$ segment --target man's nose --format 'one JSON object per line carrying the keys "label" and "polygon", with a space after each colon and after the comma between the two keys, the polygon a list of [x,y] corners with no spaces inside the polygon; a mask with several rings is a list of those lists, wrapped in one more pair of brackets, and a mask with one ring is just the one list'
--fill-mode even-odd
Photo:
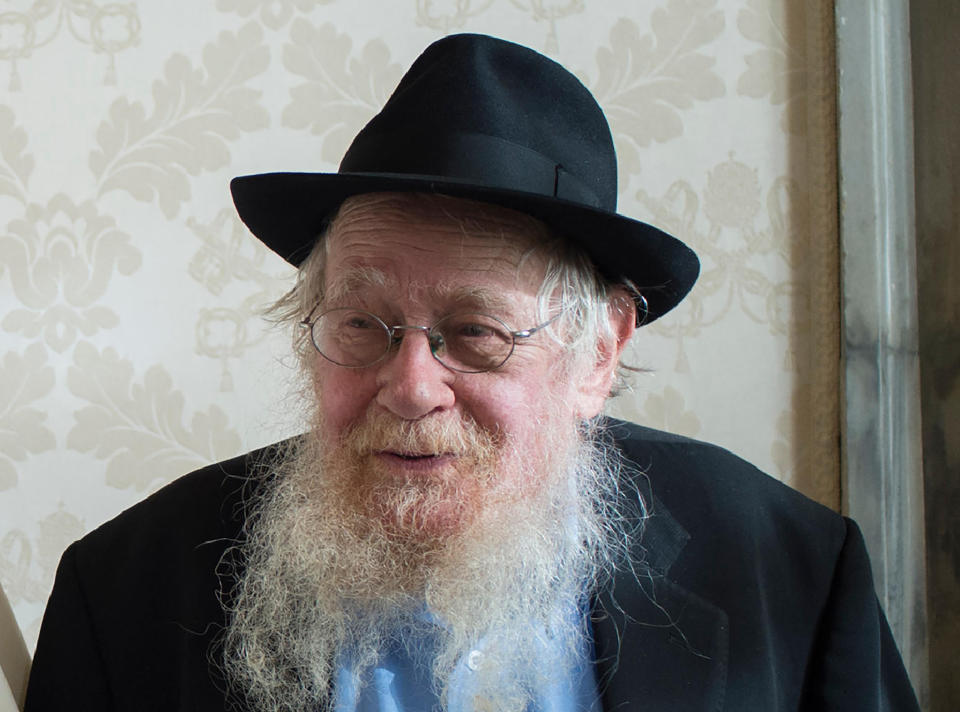
{"label": "man's nose", "polygon": [[432,355],[426,331],[412,331],[401,332],[402,339],[398,347],[379,365],[377,403],[403,419],[414,420],[425,416],[436,410],[442,410],[452,407],[455,401],[452,385],[456,375],[435,359]]}

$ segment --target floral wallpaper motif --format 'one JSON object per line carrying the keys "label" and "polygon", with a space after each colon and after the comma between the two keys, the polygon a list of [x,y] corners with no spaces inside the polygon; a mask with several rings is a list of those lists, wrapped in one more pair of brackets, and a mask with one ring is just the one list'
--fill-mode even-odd
{"label": "floral wallpaper motif", "polygon": [[26,202],[27,188],[27,183],[34,167],[34,160],[31,154],[25,152],[29,136],[22,126],[17,126],[14,113],[10,107],[0,104],[0,136],[5,137],[0,146],[0,195],[9,195],[22,202]]}
{"label": "floral wallpaper motif", "polygon": [[149,366],[141,382],[133,383],[133,364],[122,359],[111,349],[100,352],[87,343],[80,343],[75,350],[75,365],[68,372],[68,387],[72,393],[87,404],[74,413],[75,424],[67,436],[67,447],[83,452],[93,451],[98,459],[105,461],[105,484],[111,487],[144,490],[158,479],[169,480],[169,473],[186,472],[238,453],[241,447],[240,437],[230,429],[228,415],[215,404],[193,415],[188,425],[183,422],[185,395],[173,387],[172,377],[163,366]]}
{"label": "floral wallpaper motif", "polygon": [[[80,537],[88,530],[77,516],[65,510],[61,501],[54,511],[42,517],[36,524],[34,534],[18,528],[10,529],[0,535],[0,582],[9,601],[16,611],[22,611],[32,604],[46,601],[61,553],[71,542]],[[31,615],[27,620],[18,619],[25,639],[34,642],[39,632],[40,616]]]}
{"label": "floral wallpaper motif", "polygon": [[354,136],[385,102],[403,74],[404,67],[392,60],[388,46],[380,39],[371,40],[354,53],[352,38],[347,34],[338,32],[334,25],[326,24],[316,27],[306,20],[299,20],[291,26],[290,42],[284,46],[283,60],[286,70],[305,81],[292,84],[290,90],[291,102],[283,108],[283,125],[293,129],[308,129],[312,134],[322,137],[320,157],[331,164],[338,164]]}
{"label": "floral wallpaper motif", "polygon": [[259,92],[245,86],[245,82],[265,70],[269,60],[268,49],[261,43],[262,33],[258,25],[248,24],[235,33],[222,32],[216,41],[205,46],[202,53],[203,68],[197,68],[188,57],[176,53],[165,63],[164,77],[153,82],[153,110],[149,117],[142,103],[118,99],[110,107],[109,117],[100,124],[96,132],[99,149],[90,154],[90,168],[98,180],[98,193],[102,195],[113,190],[124,190],[137,200],[150,201],[156,198],[165,218],[177,217],[181,203],[190,197],[190,177],[228,165],[230,158],[228,141],[236,139],[241,132],[267,128],[268,112],[258,104]]}
{"label": "floral wallpaper motif", "polygon": [[833,152],[832,3],[767,0],[403,0],[246,0],[131,2],[9,0],[0,15],[0,55],[7,91],[0,92],[0,581],[32,646],[60,554],[69,543],[188,470],[280,439],[300,430],[289,335],[264,322],[261,310],[289,286],[294,270],[250,236],[233,211],[227,184],[232,176],[260,171],[334,171],[350,139],[383,103],[410,62],[430,41],[450,31],[492,33],[546,52],[579,74],[608,112],[620,160],[620,211],[670,231],[696,248],[704,265],[701,281],[677,312],[638,333],[627,360],[642,369],[631,391],[610,402],[609,413],[723,445],[828,505],[839,503],[836,203]]}
{"label": "floral wallpaper motif", "polygon": [[802,3],[769,3],[764,0],[753,0],[737,13],[737,27],[746,40],[761,46],[744,58],[748,69],[737,80],[737,92],[756,98],[766,98],[774,105],[785,105],[781,121],[784,130],[794,134],[804,132],[806,128],[806,105],[805,38],[803,32],[797,32],[806,20]]}
{"label": "floral wallpaper motif", "polygon": [[22,87],[17,62],[29,59],[37,50],[45,49],[63,34],[91,47],[95,53],[108,55],[103,81],[108,85],[117,82],[115,55],[139,44],[140,19],[135,5],[112,2],[99,3],[88,0],[74,0],[70,2],[51,2],[47,0],[35,0],[27,7],[17,8],[29,3],[10,0],[13,7],[0,14],[0,60],[10,61],[9,91],[19,91]]}
{"label": "floral wallpaper motif", "polygon": [[269,29],[278,30],[288,23],[293,16],[298,13],[307,13],[321,5],[328,4],[334,0],[217,0],[217,9],[222,11],[235,13],[243,17],[258,16],[260,21]]}
{"label": "floral wallpaper motif", "polygon": [[537,22],[546,22],[548,27],[547,35],[541,50],[549,54],[553,54],[559,51],[559,44],[557,30],[557,23],[561,20],[585,11],[586,0],[510,0],[516,7],[530,13]]}
{"label": "floral wallpaper motif", "polygon": [[[789,314],[784,313],[782,301],[790,286],[771,273],[775,266],[787,266],[790,223],[785,219],[790,210],[791,196],[799,190],[784,176],[777,177],[764,192],[754,169],[732,158],[709,169],[706,175],[703,192],[698,194],[690,184],[683,181],[672,184],[661,197],[655,198],[640,191],[637,197],[657,218],[655,223],[678,232],[682,230],[701,260],[701,275],[695,292],[688,298],[692,307],[687,310],[681,329],[685,336],[695,336],[708,327],[719,324],[733,309],[737,309],[757,323],[767,325],[773,333],[786,334]],[[678,327],[675,319],[673,324],[653,325],[651,329],[667,332]],[[766,226],[757,226],[759,218],[768,221]]]}
{"label": "floral wallpaper motif", "polygon": [[709,101],[725,94],[724,82],[713,68],[715,61],[710,55],[710,45],[724,29],[724,16],[712,3],[671,0],[665,7],[656,9],[649,17],[650,32],[642,32],[637,21],[627,18],[619,19],[610,32],[609,46],[597,49],[598,79],[591,87],[606,113],[616,140],[621,172],[631,173],[640,169],[642,152],[652,141],[665,142],[683,135],[683,112],[692,108],[695,101]]}
{"label": "floral wallpaper motif", "polygon": [[141,266],[141,253],[131,245],[129,236],[116,229],[113,218],[97,214],[95,204],[90,200],[77,207],[67,195],[57,193],[47,206],[28,205],[24,216],[8,223],[5,235],[0,236],[0,263],[6,267],[14,294],[21,307],[8,310],[0,323],[2,330],[21,334],[30,339],[40,339],[55,352],[63,352],[75,343],[79,334],[89,337],[100,330],[116,327],[119,321],[114,311],[100,302],[114,273],[129,276]]}
{"label": "floral wallpaper motif", "polygon": [[12,351],[5,353],[0,364],[0,491],[9,490],[16,486],[18,478],[15,463],[25,461],[30,453],[37,453],[54,448],[56,443],[55,435],[45,423],[46,415],[43,411],[30,405],[44,398],[54,387],[54,370],[46,365],[46,353],[40,345],[34,344],[27,348],[22,356]]}
{"label": "floral wallpaper motif", "polygon": [[699,419],[695,413],[687,409],[682,393],[673,387],[667,386],[662,393],[650,393],[644,401],[642,411],[639,415],[643,422],[650,427],[668,431],[694,438],[698,436],[701,428]]}
{"label": "floral wallpaper motif", "polygon": [[416,23],[432,29],[440,35],[444,35],[463,30],[468,21],[487,11],[497,0],[416,0]]}
{"label": "floral wallpaper motif", "polygon": [[222,306],[198,309],[196,325],[196,349],[199,354],[219,361],[222,367],[220,391],[233,391],[233,366],[251,346],[263,342],[268,335],[262,328],[262,310],[288,288],[292,268],[284,265],[279,272],[269,273],[267,265],[268,252],[254,240],[231,208],[223,208],[210,223],[201,223],[191,217],[185,223],[202,244],[189,263],[188,272],[191,278],[203,285],[213,297],[231,296],[231,302]]}

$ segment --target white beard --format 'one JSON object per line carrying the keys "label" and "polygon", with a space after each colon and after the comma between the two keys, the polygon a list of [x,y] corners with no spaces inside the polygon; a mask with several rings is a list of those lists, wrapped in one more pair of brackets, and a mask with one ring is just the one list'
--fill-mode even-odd
{"label": "white beard", "polygon": [[[469,421],[438,427],[376,422],[331,450],[315,436],[306,436],[265,467],[270,476],[250,506],[246,541],[228,555],[242,573],[234,588],[224,592],[230,621],[224,636],[224,670],[232,693],[256,710],[327,709],[338,659],[348,650],[363,682],[391,636],[411,639],[424,632],[423,605],[443,623],[435,649],[411,652],[431,677],[434,690],[445,709],[448,701],[450,676],[458,661],[484,639],[485,661],[477,675],[478,693],[491,710],[524,710],[555,669],[541,670],[543,630],[550,630],[553,648],[571,665],[585,640],[586,625],[581,615],[557,618],[557,613],[578,610],[587,595],[624,555],[628,537],[614,512],[620,454],[612,446],[575,429],[544,441],[541,453],[520,453]],[[372,484],[358,453],[371,438],[420,443],[436,440],[448,443],[454,438],[471,453],[472,491],[461,490],[462,474],[434,486]],[[459,526],[437,533],[419,526],[428,511],[453,497],[470,503],[459,515]],[[507,483],[539,482],[521,492]],[[529,472],[502,476],[510,468],[526,468]]]}

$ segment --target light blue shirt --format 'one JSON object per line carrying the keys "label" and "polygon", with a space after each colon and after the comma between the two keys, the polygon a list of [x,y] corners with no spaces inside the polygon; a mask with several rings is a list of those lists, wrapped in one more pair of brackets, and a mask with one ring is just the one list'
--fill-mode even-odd
{"label": "light blue shirt", "polygon": [[[339,662],[334,688],[334,712],[427,712],[440,708],[437,698],[430,688],[430,671],[411,657],[406,646],[395,640],[383,651],[366,685],[359,685],[349,658],[343,655]],[[583,645],[572,665],[564,665],[558,645],[545,644],[543,655],[538,657],[538,664],[555,667],[558,674],[536,691],[536,701],[526,712],[599,712],[601,708],[594,664],[594,648],[590,629],[589,641]],[[459,661],[452,674],[449,690],[449,712],[474,712],[471,702],[475,683],[475,670],[482,663],[483,641]],[[433,643],[425,637],[421,644],[428,649]],[[585,610],[573,614],[586,616]]]}

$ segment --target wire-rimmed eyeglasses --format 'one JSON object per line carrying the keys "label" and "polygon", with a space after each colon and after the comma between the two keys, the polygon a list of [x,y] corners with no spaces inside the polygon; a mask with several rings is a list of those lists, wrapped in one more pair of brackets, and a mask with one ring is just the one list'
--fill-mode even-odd
{"label": "wire-rimmed eyeglasses", "polygon": [[402,341],[405,331],[419,331],[426,335],[431,353],[436,360],[450,370],[465,373],[481,373],[497,369],[504,364],[513,352],[517,341],[528,338],[554,321],[558,315],[543,323],[528,329],[512,330],[497,317],[480,313],[457,313],[443,317],[432,326],[402,325],[389,326],[375,314],[355,308],[332,308],[314,317],[312,313],[300,325],[309,329],[313,345],[322,356],[335,364],[349,368],[363,368],[377,363]]}

